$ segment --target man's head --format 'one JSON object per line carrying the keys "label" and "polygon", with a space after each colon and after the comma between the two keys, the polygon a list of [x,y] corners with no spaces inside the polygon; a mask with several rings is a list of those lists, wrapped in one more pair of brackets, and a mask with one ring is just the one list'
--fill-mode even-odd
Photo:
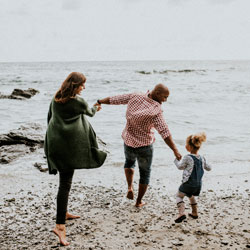
{"label": "man's head", "polygon": [[168,88],[164,85],[160,83],[161,84],[157,84],[151,92],[152,99],[160,103],[161,104],[162,102],[166,102],[168,97],[170,93]]}

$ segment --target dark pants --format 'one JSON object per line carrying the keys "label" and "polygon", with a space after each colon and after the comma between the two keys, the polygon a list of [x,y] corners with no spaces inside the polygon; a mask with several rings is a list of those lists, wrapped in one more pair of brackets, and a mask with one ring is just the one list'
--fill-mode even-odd
{"label": "dark pants", "polygon": [[74,173],[74,169],[73,171],[65,172],[59,172],[59,187],[57,197],[57,209],[56,220],[56,224],[65,224],[66,214],[67,210],[68,200],[70,190],[72,182],[73,175]]}
{"label": "dark pants", "polygon": [[130,168],[134,169],[135,167],[136,160],[138,161],[140,177],[139,183],[142,184],[149,184],[150,178],[151,168],[153,156],[153,146],[152,144],[147,146],[135,148],[127,146],[128,145],[124,144],[125,162],[124,168]]}

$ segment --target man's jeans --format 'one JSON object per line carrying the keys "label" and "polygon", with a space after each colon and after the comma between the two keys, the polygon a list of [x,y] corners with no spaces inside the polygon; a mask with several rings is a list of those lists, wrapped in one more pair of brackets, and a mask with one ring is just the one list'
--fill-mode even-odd
{"label": "man's jeans", "polygon": [[140,178],[139,183],[142,184],[149,184],[151,169],[152,160],[153,156],[153,146],[152,144],[150,145],[136,148],[130,147],[125,144],[124,143],[125,163],[124,168],[135,168],[135,163],[137,159],[138,163],[140,175]]}

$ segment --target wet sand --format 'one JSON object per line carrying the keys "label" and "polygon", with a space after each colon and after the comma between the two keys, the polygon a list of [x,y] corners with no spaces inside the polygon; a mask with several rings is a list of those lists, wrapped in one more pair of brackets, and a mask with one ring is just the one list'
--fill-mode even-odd
{"label": "wet sand", "polygon": [[[101,169],[76,171],[70,195],[69,206],[69,212],[81,215],[80,219],[67,221],[67,233],[70,246],[60,247],[57,237],[51,232],[55,224],[55,206],[58,181],[58,176],[50,176],[46,173],[42,173],[32,166],[35,157],[27,156],[27,157],[8,166],[1,166],[0,171],[1,183],[3,187],[0,199],[0,249],[115,249],[241,249],[250,248],[250,217],[249,210],[250,206],[249,175],[229,176],[205,176],[203,191],[198,199],[199,219],[188,218],[181,224],[174,224],[177,212],[174,195],[181,179],[170,178],[171,174],[177,171],[174,167],[168,169],[164,172],[160,170],[153,170],[151,184],[145,196],[146,207],[138,208],[134,207],[135,201],[126,200],[126,184],[123,172],[122,166],[110,167],[107,162]],[[138,175],[136,171],[135,182],[135,188],[137,191]],[[190,211],[187,199],[186,201],[186,213]]]}

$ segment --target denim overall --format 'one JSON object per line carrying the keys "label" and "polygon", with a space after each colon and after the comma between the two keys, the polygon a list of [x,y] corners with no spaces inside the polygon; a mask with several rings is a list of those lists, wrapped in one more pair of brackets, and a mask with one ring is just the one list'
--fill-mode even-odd
{"label": "denim overall", "polygon": [[189,156],[193,158],[194,164],[192,172],[187,182],[183,183],[179,188],[179,191],[186,194],[189,197],[193,196],[191,195],[198,196],[199,196],[201,189],[202,183],[202,179],[204,172],[204,170],[202,164],[202,160],[200,156],[198,160],[198,158],[190,154]]}

